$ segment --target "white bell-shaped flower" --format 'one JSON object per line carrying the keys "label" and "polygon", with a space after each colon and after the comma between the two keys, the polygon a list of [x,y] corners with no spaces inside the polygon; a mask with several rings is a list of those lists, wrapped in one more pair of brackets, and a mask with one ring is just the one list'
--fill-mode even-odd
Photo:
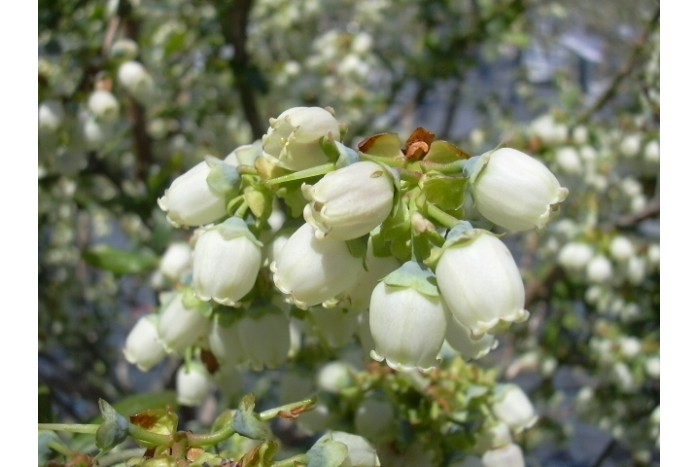
{"label": "white bell-shaped flower", "polygon": [[[226,192],[224,186],[228,185],[233,189],[240,178],[234,166],[211,158],[196,165],[188,171],[176,178],[158,201],[160,208],[167,213],[168,220],[176,227],[185,227],[200,226],[212,223],[226,216]],[[224,183],[212,183],[212,177],[218,180],[224,180]],[[213,170],[217,171],[212,175]]]}
{"label": "white bell-shaped flower", "polygon": [[345,242],[329,238],[319,239],[315,237],[313,226],[304,223],[285,243],[277,259],[270,266],[276,287],[283,293],[290,296],[290,300],[298,307],[303,309],[323,303],[352,288],[355,284],[362,269],[362,259],[352,256]]}
{"label": "white bell-shaped flower", "polygon": [[276,368],[283,364],[287,359],[290,347],[290,325],[285,313],[273,306],[248,311],[245,315],[237,324],[242,347],[252,368],[257,371],[266,368]]}
{"label": "white bell-shaped flower", "polygon": [[148,315],[140,318],[127,336],[123,351],[125,357],[128,362],[136,365],[142,371],[148,371],[162,361],[167,355],[166,351],[158,337],[158,315]]}
{"label": "white bell-shaped flower", "polygon": [[528,396],[524,392],[520,387],[514,384],[507,384],[497,387],[496,392],[496,399],[492,407],[493,412],[496,417],[510,427],[514,433],[519,433],[526,429],[531,427],[536,423],[538,418]]}
{"label": "white bell-shaped flower", "polygon": [[471,330],[463,326],[458,322],[448,312],[449,318],[448,325],[446,331],[446,340],[449,345],[466,359],[478,359],[483,357],[498,346],[498,342],[494,336],[486,334],[479,338],[472,337]]}
{"label": "white bell-shaped flower", "polygon": [[618,261],[625,261],[632,257],[635,253],[635,249],[634,245],[628,237],[621,235],[616,235],[610,243],[609,248],[610,254],[612,258]]}
{"label": "white bell-shaped flower", "polygon": [[355,310],[344,309],[339,307],[328,309],[318,306],[309,309],[309,315],[321,339],[329,346],[333,348],[340,348],[349,342],[355,333],[359,325],[359,311]]}
{"label": "white bell-shaped flower", "polygon": [[[369,316],[369,325],[375,348],[370,354],[372,358],[378,361],[385,360],[390,367],[398,370],[429,369],[435,366],[437,356],[444,341],[447,323],[447,313],[436,288],[428,281],[429,271],[422,270],[416,262],[404,263],[401,268],[388,276],[376,286],[371,296]],[[426,273],[421,278],[421,270]]]}
{"label": "white bell-shaped flower", "polygon": [[177,400],[179,404],[187,406],[200,406],[213,390],[214,386],[209,374],[202,364],[196,361],[192,361],[187,365],[182,365],[178,370],[176,376],[176,386]]}
{"label": "white bell-shaped flower", "polygon": [[561,249],[558,255],[558,261],[565,269],[572,271],[578,271],[583,270],[594,256],[594,252],[591,246],[582,242],[569,242]]}
{"label": "white bell-shaped flower", "polygon": [[169,245],[162,257],[159,266],[159,272],[172,281],[178,281],[187,272],[191,269],[192,263],[192,251],[190,245],[186,242],[176,242]]}
{"label": "white bell-shaped flower", "polygon": [[138,101],[143,104],[148,102],[155,90],[153,79],[141,63],[134,61],[128,61],[121,64],[118,70],[118,82]]}
{"label": "white bell-shaped flower", "polygon": [[196,295],[203,300],[213,300],[218,303],[229,306],[235,306],[241,298],[247,294],[254,286],[262,261],[261,243],[256,239],[242,219],[234,217],[202,233],[195,246],[193,257],[193,285]]}
{"label": "white bell-shaped flower", "polygon": [[523,453],[520,447],[515,444],[509,444],[503,447],[488,451],[482,456],[483,467],[525,467],[525,462]]}
{"label": "white bell-shaped flower", "polygon": [[496,327],[501,322],[509,323],[524,321],[530,315],[524,308],[525,294],[523,282],[516,264],[506,245],[490,232],[481,229],[462,231],[454,228],[448,237],[445,250],[439,260],[436,270],[437,281],[440,292],[448,308],[455,320],[472,332],[474,338],[478,338]]}
{"label": "white bell-shaped flower", "polygon": [[295,107],[285,111],[276,118],[270,119],[270,127],[262,139],[264,152],[278,160],[279,165],[287,169],[296,171],[308,168],[328,162],[328,158],[321,147],[320,142],[322,138],[327,137],[338,139],[340,135],[340,127],[333,115],[327,110],[317,107]]}
{"label": "white bell-shaped flower", "polygon": [[315,228],[317,238],[329,237],[339,240],[349,240],[363,236],[382,223],[391,212],[393,201],[394,187],[392,179],[381,166],[373,162],[361,161],[332,172],[326,175],[314,185],[302,184],[302,193],[309,202],[303,210],[304,219]]}
{"label": "white bell-shaped flower", "polygon": [[366,255],[365,262],[366,269],[361,270],[358,282],[346,295],[345,302],[348,308],[355,310],[368,310],[372,292],[380,280],[391,272],[396,270],[402,265],[394,256],[380,257],[375,256],[370,242]]}
{"label": "white bell-shaped flower", "polygon": [[158,325],[158,334],[161,342],[168,352],[173,352],[180,353],[196,342],[199,338],[204,336],[208,333],[209,321],[204,315],[197,310],[186,308],[182,293],[177,293],[165,307],[161,313]]}
{"label": "white bell-shaped flower", "polygon": [[354,424],[358,434],[373,442],[389,441],[393,436],[393,425],[395,418],[395,411],[393,405],[387,400],[383,398],[368,395],[358,407],[355,413]]}
{"label": "white bell-shaped flower", "polygon": [[100,120],[107,122],[113,122],[117,120],[119,113],[120,106],[117,100],[111,92],[99,89],[93,92],[88,99],[88,108],[93,115]]}
{"label": "white bell-shaped flower", "polygon": [[48,100],[40,103],[38,110],[38,125],[40,133],[53,133],[57,131],[62,124],[65,115],[63,107],[60,101],[54,100]]}
{"label": "white bell-shaped flower", "polygon": [[597,255],[587,264],[586,272],[588,280],[593,283],[605,283],[611,279],[613,275],[613,268],[609,259],[603,255]]}
{"label": "white bell-shaped flower", "polygon": [[212,325],[209,335],[209,347],[211,351],[222,364],[236,364],[246,362],[247,356],[243,346],[238,327],[238,319],[227,326],[217,322]]}
{"label": "white bell-shaped flower", "polygon": [[343,444],[347,447],[347,456],[343,462],[337,465],[352,467],[377,467],[381,465],[375,449],[366,439],[360,436],[349,433],[337,431],[330,431],[322,436],[314,445],[314,447],[322,445],[328,440],[339,442]]}
{"label": "white bell-shaped flower", "polygon": [[547,223],[554,208],[566,198],[569,190],[561,187],[557,179],[544,164],[530,156],[514,149],[503,148],[485,154],[468,166],[468,170],[471,180],[471,188],[477,210],[490,221],[513,232],[523,231],[542,227]]}

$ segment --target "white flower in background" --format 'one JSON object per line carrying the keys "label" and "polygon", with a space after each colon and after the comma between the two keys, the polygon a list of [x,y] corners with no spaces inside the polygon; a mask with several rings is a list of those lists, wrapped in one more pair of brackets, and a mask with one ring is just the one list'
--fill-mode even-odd
{"label": "white flower in background", "polygon": [[508,425],[515,434],[519,433],[531,427],[536,423],[538,418],[532,405],[528,397],[520,387],[514,384],[506,384],[497,387],[496,399],[492,406],[493,413],[498,419]]}
{"label": "white flower in background", "polygon": [[575,143],[580,145],[585,144],[588,140],[588,130],[584,125],[580,125],[575,127],[572,134],[572,138]]}
{"label": "white flower in background", "polygon": [[88,108],[95,117],[106,122],[113,122],[117,120],[119,113],[119,103],[111,92],[104,90],[95,90],[90,96],[88,100]]}
{"label": "white flower in background", "polygon": [[628,365],[619,361],[614,363],[611,373],[611,378],[622,392],[629,393],[633,393],[638,389],[638,385],[633,374]]}
{"label": "white flower in background", "polygon": [[192,263],[192,252],[190,246],[187,242],[175,242],[170,244],[161,259],[159,266],[159,272],[172,281],[178,281],[184,274],[190,270]]}
{"label": "white flower in background", "polygon": [[340,126],[332,114],[326,110],[318,107],[295,107],[285,111],[276,118],[270,119],[270,127],[262,139],[263,151],[277,160],[279,165],[287,169],[296,171],[308,168],[328,162],[328,158],[320,146],[321,139],[327,137],[337,140],[340,135]]}
{"label": "white flower in background", "polygon": [[477,434],[477,443],[475,447],[477,452],[483,453],[487,451],[503,447],[512,443],[512,439],[509,426],[505,423],[501,421],[494,421],[489,423]]}
{"label": "white flower in background", "polygon": [[658,244],[653,244],[648,247],[647,254],[647,258],[650,264],[650,265],[657,266],[660,264],[660,248]]}
{"label": "white flower in background", "polygon": [[351,48],[355,53],[362,54],[370,52],[373,45],[373,37],[368,33],[363,31],[353,35]]}
{"label": "white flower in background", "polygon": [[583,171],[583,167],[578,152],[575,148],[569,146],[558,148],[555,154],[555,159],[556,163],[561,169],[563,173],[571,175],[580,175]]}
{"label": "white flower in background", "polygon": [[247,311],[237,324],[242,348],[246,354],[253,370],[261,370],[265,368],[277,368],[286,361],[290,348],[290,325],[285,313],[273,306],[270,307]]}
{"label": "white flower in background", "polygon": [[660,145],[658,140],[651,140],[645,145],[644,152],[644,159],[649,162],[654,163],[660,163]]}
{"label": "white flower in background", "polygon": [[136,365],[142,371],[148,371],[159,363],[165,358],[167,354],[158,337],[158,315],[148,315],[140,318],[127,336],[123,351],[125,357],[128,362]]}
{"label": "white flower in background", "polygon": [[[436,288],[425,279],[420,284],[412,281],[414,276],[420,279],[420,267],[417,263],[409,262],[380,282],[375,288],[371,297],[369,313],[369,325],[375,348],[370,354],[372,358],[378,361],[385,360],[391,368],[400,370],[425,369],[433,368],[445,337],[447,322],[447,312]],[[401,276],[398,281],[393,280],[397,275]]]}
{"label": "white flower in background", "polygon": [[640,152],[642,145],[642,136],[639,134],[632,134],[624,137],[620,143],[619,150],[623,156],[628,158],[636,156]]}
{"label": "white flower in background", "polygon": [[646,276],[646,265],[644,259],[636,256],[629,259],[627,265],[627,278],[629,282],[635,285],[641,284],[644,280]]}
{"label": "white flower in background", "polygon": [[329,238],[319,239],[315,237],[312,225],[304,224],[288,239],[279,255],[279,259],[273,262],[270,267],[273,273],[273,279],[276,286],[282,293],[289,295],[294,304],[303,309],[323,303],[352,288],[355,284],[362,269],[362,260],[351,255],[345,242]]}
{"label": "white flower in background", "polygon": [[552,144],[554,145],[563,143],[567,138],[567,127],[562,124],[558,124],[555,120],[553,116],[549,114],[546,114],[539,117],[532,122],[530,126],[532,133],[546,144]]}
{"label": "white flower in background", "polygon": [[649,358],[645,362],[645,369],[647,373],[651,378],[658,379],[660,378],[660,359],[657,355]]}
{"label": "white flower in background", "polygon": [[317,386],[324,391],[334,394],[338,394],[344,389],[352,386],[355,380],[353,376],[354,371],[351,365],[343,361],[332,361],[322,366],[317,372],[316,381]]}
{"label": "white flower in background", "polygon": [[196,295],[202,300],[213,300],[218,303],[229,306],[235,306],[254,286],[262,261],[261,243],[256,239],[242,219],[234,217],[223,223],[209,229],[199,237],[195,245],[193,256],[193,285]]}
{"label": "white flower in background", "polygon": [[393,435],[393,425],[395,417],[394,407],[388,400],[373,396],[366,396],[355,412],[354,420],[354,424],[358,434],[373,442],[379,442],[392,439]]}
{"label": "white flower in background", "polygon": [[608,258],[602,255],[597,255],[587,264],[586,272],[588,280],[593,283],[604,283],[612,279],[613,271],[612,265]]}
{"label": "white flower in background", "polygon": [[237,403],[245,393],[245,387],[244,383],[245,379],[244,374],[239,370],[235,364],[230,364],[222,363],[218,370],[213,376],[213,380],[225,398],[224,401],[232,401],[228,403]]}
{"label": "white flower in background", "polygon": [[88,116],[81,119],[81,135],[84,143],[87,148],[95,150],[103,146],[112,133],[111,127],[102,122],[98,121],[94,116]]}
{"label": "white flower in background", "polygon": [[177,400],[179,404],[187,406],[200,406],[214,389],[212,382],[208,373],[201,363],[192,360],[188,365],[182,365],[178,370],[176,376],[176,384]]}
{"label": "white flower in background", "polygon": [[225,183],[233,189],[239,177],[235,168],[220,161],[212,161],[213,158],[199,163],[183,174],[176,178],[158,201],[160,208],[167,213],[168,220],[176,227],[185,227],[200,226],[212,223],[226,216],[226,193],[221,185],[210,183],[212,171],[216,169],[215,175],[222,174],[221,178],[227,179]]}
{"label": "white flower in background", "polygon": [[141,103],[146,103],[155,91],[153,79],[141,63],[134,61],[128,61],[121,64],[118,70],[118,81],[135,99]]}
{"label": "white flower in background", "polygon": [[621,354],[625,357],[629,359],[633,358],[640,354],[642,350],[642,345],[639,339],[635,337],[625,336],[619,339],[618,343],[618,347]]}
{"label": "white flower in background", "polygon": [[[473,171],[470,175],[471,181],[471,191],[478,211],[490,221],[513,232],[523,231],[543,227],[548,221],[554,208],[568,196],[568,190],[560,186],[559,182],[544,164],[522,152],[507,147],[482,155],[478,161],[474,161]],[[468,166],[468,172],[473,169]]]}
{"label": "white flower in background", "polygon": [[373,162],[361,161],[329,173],[314,185],[302,184],[302,193],[309,202],[305,207],[303,213],[305,220],[315,228],[317,238],[328,236],[337,240],[348,240],[360,237],[368,233],[383,222],[391,212],[393,203],[394,187],[392,179],[381,166]]}
{"label": "white flower in background", "polygon": [[120,38],[115,41],[110,49],[110,53],[113,58],[131,60],[135,59],[138,55],[139,51],[139,48],[137,43],[131,39],[127,38]]}
{"label": "white flower in background", "polygon": [[212,326],[208,338],[210,350],[222,364],[236,364],[245,362],[248,358],[243,346],[239,331],[238,321],[235,321],[226,327],[216,321]]}
{"label": "white flower in background", "polygon": [[584,269],[594,256],[594,252],[591,246],[585,243],[579,242],[569,242],[560,251],[558,257],[558,261],[564,268],[575,271]]}
{"label": "white flower in background", "polygon": [[197,310],[187,308],[183,301],[183,294],[177,293],[164,308],[160,315],[160,319],[158,323],[158,333],[161,342],[168,352],[172,352],[181,353],[188,347],[194,344],[200,338],[207,334],[209,326],[209,320],[201,313]]}
{"label": "white flower in background", "polygon": [[611,242],[609,246],[610,255],[611,255],[613,259],[620,261],[625,261],[631,258],[635,254],[635,250],[634,246],[630,240],[626,237],[621,235],[617,235]]}
{"label": "white flower in background", "polygon": [[313,446],[320,446],[328,440],[336,441],[344,444],[347,448],[347,457],[339,466],[358,467],[377,467],[381,465],[375,449],[372,446],[367,440],[360,436],[348,433],[337,431],[329,431],[320,438]]}
{"label": "white flower in background", "polygon": [[510,444],[503,447],[486,452],[482,457],[483,467],[525,467],[525,462],[523,453],[520,447],[515,444]]}
{"label": "white flower in background", "polygon": [[477,338],[492,330],[501,322],[511,323],[525,320],[530,315],[524,308],[525,294],[523,282],[516,264],[506,245],[490,232],[478,229],[460,233],[456,228],[448,236],[448,241],[436,269],[437,283],[444,300],[456,321],[471,330],[473,337]]}
{"label": "white flower in background", "polygon": [[55,133],[60,127],[64,119],[65,115],[63,107],[60,101],[54,100],[48,100],[40,103],[38,110],[38,127],[40,132],[45,133]]}
{"label": "white flower in background", "polygon": [[478,359],[483,357],[488,354],[491,350],[497,348],[498,342],[492,335],[486,334],[477,339],[473,338],[469,329],[464,327],[452,317],[451,313],[448,313],[449,319],[446,331],[446,340],[449,345],[466,359]]}
{"label": "white flower in background", "polygon": [[358,317],[360,311],[344,309],[339,307],[328,309],[317,306],[309,309],[310,317],[318,332],[319,338],[332,348],[340,348],[349,342],[354,335],[359,325]]}

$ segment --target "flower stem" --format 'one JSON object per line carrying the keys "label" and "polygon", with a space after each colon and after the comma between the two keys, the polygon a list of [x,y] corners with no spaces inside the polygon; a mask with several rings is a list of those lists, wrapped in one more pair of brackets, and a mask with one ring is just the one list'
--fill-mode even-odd
{"label": "flower stem", "polygon": [[188,434],[188,445],[192,447],[199,447],[218,444],[226,440],[235,434],[233,427],[233,424],[228,424],[219,430],[213,433],[197,435],[198,434]]}
{"label": "flower stem", "polygon": [[71,424],[49,423],[38,423],[38,429],[41,430],[61,431],[65,432],[87,434],[95,434],[100,426],[99,424]]}
{"label": "flower stem", "polygon": [[444,226],[450,228],[454,227],[462,221],[448,214],[430,202],[426,202],[424,207],[427,215],[435,220]]}
{"label": "flower stem", "polygon": [[335,163],[328,163],[298,171],[282,176],[270,179],[265,182],[268,186],[280,184],[293,181],[301,180],[327,174],[335,169]]}
{"label": "flower stem", "polygon": [[151,432],[133,424],[129,424],[129,435],[133,438],[137,440],[145,442],[149,444],[164,446],[168,446],[172,445],[173,441],[172,436],[159,434],[157,433]]}

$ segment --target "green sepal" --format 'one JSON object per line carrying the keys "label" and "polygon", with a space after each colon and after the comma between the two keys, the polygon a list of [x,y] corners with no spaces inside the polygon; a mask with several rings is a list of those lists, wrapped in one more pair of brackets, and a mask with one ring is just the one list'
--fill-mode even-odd
{"label": "green sepal", "polygon": [[211,228],[217,230],[224,239],[229,240],[243,236],[261,248],[263,245],[250,230],[246,222],[242,219],[238,217],[230,217],[225,221]]}
{"label": "green sepal", "polygon": [[490,151],[479,156],[473,157],[466,162],[463,171],[463,175],[469,179],[474,183],[487,164],[490,157],[490,154],[494,151]]}
{"label": "green sepal", "polygon": [[368,236],[367,235],[346,241],[345,242],[347,246],[348,250],[353,257],[363,259],[363,264],[366,257],[367,250],[368,246]]}
{"label": "green sepal", "polygon": [[225,427],[230,426],[233,422],[235,414],[235,410],[226,410],[218,416],[212,425],[210,432],[214,433],[221,430]]}
{"label": "green sepal", "polygon": [[307,203],[307,201],[304,197],[301,190],[301,181],[294,184],[291,183],[286,185],[277,191],[278,196],[283,199],[288,208],[290,209],[292,217],[298,218],[302,215],[304,207]]}
{"label": "green sepal", "polygon": [[348,447],[343,443],[328,438],[316,442],[307,452],[308,460],[308,467],[340,467],[347,464],[344,463],[348,457]]}
{"label": "green sepal", "polygon": [[240,461],[240,464],[249,467],[267,467],[273,465],[273,460],[278,450],[278,445],[273,441],[266,441],[259,444],[245,454]]}
{"label": "green sepal", "polygon": [[[206,317],[210,317],[213,312],[213,305],[209,301],[205,301],[198,299],[195,293],[193,288],[188,287],[183,289],[182,296],[182,300],[183,304],[187,309],[196,311],[200,313]],[[164,306],[167,307],[167,304]]]}
{"label": "green sepal", "polygon": [[132,275],[137,274],[151,270],[157,267],[159,259],[152,251],[145,249],[137,252],[120,250],[106,245],[101,245],[90,249],[83,253],[83,259],[89,264],[97,268],[109,271],[119,276],[124,275]]}
{"label": "green sepal", "polygon": [[361,160],[358,153],[352,149],[346,146],[341,143],[336,141],[335,144],[336,148],[339,153],[338,159],[335,164],[336,168],[342,168],[350,165]]}
{"label": "green sepal", "polygon": [[[172,435],[177,432],[179,421],[177,414],[169,407],[167,408],[155,408],[146,410],[135,414],[130,417],[130,422],[135,425],[147,431],[158,434],[165,435]],[[152,447],[156,445],[139,440],[139,443],[145,446]]]}
{"label": "green sepal", "polygon": [[215,193],[222,196],[228,196],[233,192],[237,191],[240,185],[241,179],[239,172],[234,166],[212,156],[206,156],[205,160],[210,169],[210,172],[207,177],[207,183],[210,189]]}
{"label": "green sepal", "polygon": [[399,268],[388,275],[381,280],[388,286],[401,287],[410,287],[424,295],[434,297],[439,297],[435,275],[431,270],[421,265],[415,261],[408,261]]}
{"label": "green sepal", "polygon": [[255,405],[255,399],[253,395],[249,394],[242,399],[237,410],[233,418],[233,427],[234,431],[241,435],[251,439],[266,440],[272,439],[273,435],[268,425],[260,420],[254,411]]}
{"label": "green sepal", "polygon": [[463,221],[451,229],[447,235],[445,243],[443,246],[444,249],[448,248],[456,244],[471,241],[481,234],[490,232],[480,229],[475,229],[469,221]]}
{"label": "green sepal", "polygon": [[460,160],[468,160],[471,156],[456,146],[444,140],[438,140],[431,143],[429,151],[423,159],[423,162],[427,162],[437,164],[448,164]]}
{"label": "green sepal", "polygon": [[468,179],[464,177],[452,177],[443,175],[438,173],[435,173],[428,176],[422,185],[422,193],[427,200],[450,214],[458,217],[462,217],[461,211],[464,204],[468,183]]}
{"label": "green sepal", "polygon": [[404,160],[402,149],[403,144],[397,133],[381,133],[369,137],[362,141],[358,146],[360,153],[395,160]]}
{"label": "green sepal", "polygon": [[341,154],[340,150],[336,145],[335,139],[331,135],[327,135],[321,138],[319,143],[323,151],[328,158],[332,162],[336,162],[339,158]]}
{"label": "green sepal", "polygon": [[102,399],[99,399],[98,403],[100,411],[104,419],[104,421],[98,429],[96,433],[96,446],[100,449],[102,453],[106,452],[110,450],[127,439],[129,432],[129,423],[126,418],[122,416],[108,403]]}
{"label": "green sepal", "polygon": [[243,194],[245,201],[253,214],[258,218],[267,219],[272,211],[272,198],[267,190],[264,191],[248,185],[245,189]]}
{"label": "green sepal", "polygon": [[235,308],[217,304],[213,306],[213,310],[211,316],[215,323],[220,326],[225,328],[229,328],[245,314],[243,310],[239,308]]}
{"label": "green sepal", "polygon": [[426,231],[426,233],[419,234],[417,235],[413,235],[411,242],[412,252],[414,258],[418,261],[422,262],[431,256],[432,248],[432,243],[429,236]]}

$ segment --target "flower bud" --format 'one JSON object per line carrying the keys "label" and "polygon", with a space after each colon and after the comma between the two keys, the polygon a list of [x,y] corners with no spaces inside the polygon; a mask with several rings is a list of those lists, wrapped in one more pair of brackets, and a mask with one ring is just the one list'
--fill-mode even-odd
{"label": "flower bud", "polygon": [[362,269],[362,260],[351,255],[345,242],[329,238],[319,239],[315,237],[313,227],[305,223],[290,237],[284,245],[278,259],[271,264],[274,283],[281,292],[290,296],[290,300],[297,306],[303,309],[330,300],[354,286]]}
{"label": "flower bud", "polygon": [[253,288],[262,262],[261,244],[252,234],[243,220],[239,218],[234,217],[221,224],[208,230],[199,237],[195,246],[193,257],[193,286],[197,297],[203,300],[213,300],[218,303],[229,306],[233,306]]}
{"label": "flower bud", "polygon": [[147,102],[154,92],[154,83],[152,78],[141,63],[134,61],[128,61],[120,65],[118,72],[118,81],[136,100],[143,104]]}
{"label": "flower bud", "polygon": [[275,158],[280,166],[290,170],[296,171],[308,168],[328,162],[328,158],[320,145],[320,140],[326,136],[337,140],[340,135],[339,124],[330,112],[318,107],[295,107],[285,111],[277,118],[270,119],[270,127],[262,140],[264,152]]}
{"label": "flower bud", "polygon": [[111,92],[104,90],[95,90],[90,96],[88,100],[88,108],[93,115],[99,119],[106,122],[113,122],[117,120],[119,113],[119,104],[114,96]]}
{"label": "flower bud", "polygon": [[455,320],[465,327],[471,330],[473,337],[477,338],[494,329],[500,322],[510,323],[524,321],[530,315],[524,308],[525,294],[523,282],[516,264],[506,245],[490,232],[478,229],[460,233],[457,229],[453,229],[449,236],[443,253],[439,260],[436,270],[437,282],[441,294]]}
{"label": "flower bud", "polygon": [[38,123],[39,131],[43,133],[54,133],[59,129],[64,119],[65,114],[61,102],[56,100],[49,100],[41,103],[38,110]]}
{"label": "flower bud", "polygon": [[381,166],[373,162],[361,161],[325,175],[322,179],[312,186],[306,184],[302,185],[303,195],[309,202],[303,210],[304,219],[316,229],[315,235],[320,239],[326,236],[339,240],[349,240],[363,236],[382,223],[390,213],[393,203],[394,185],[390,177]]}
{"label": "flower bud", "polygon": [[187,406],[198,406],[202,404],[206,398],[213,390],[213,385],[207,371],[200,362],[193,361],[188,365],[183,365],[178,369],[176,377],[176,384],[177,400],[179,404]]}
{"label": "flower bud", "polygon": [[523,453],[520,447],[515,444],[508,444],[506,446],[486,452],[482,457],[482,460],[484,467],[525,467],[525,462]]}
{"label": "flower bud", "polygon": [[556,178],[544,164],[522,152],[508,148],[502,148],[486,154],[469,169],[472,182],[471,187],[477,210],[490,221],[513,232],[523,231],[543,227],[549,219],[553,209],[566,198],[569,190],[561,187]]}
{"label": "flower bud", "polygon": [[519,386],[512,384],[498,386],[497,391],[496,400],[492,407],[494,415],[500,420],[509,426],[514,433],[519,433],[535,424],[538,418],[528,397]]}
{"label": "flower bud", "polygon": [[355,412],[354,422],[357,433],[373,442],[377,442],[389,440],[393,437],[392,429],[395,413],[393,405],[387,400],[379,397],[370,396],[365,398]]}
{"label": "flower bud", "polygon": [[159,363],[165,358],[167,354],[158,337],[158,315],[148,315],[140,318],[127,336],[123,351],[125,357],[128,362],[132,364],[136,364],[141,371],[148,371]]}
{"label": "flower bud", "polygon": [[354,381],[352,368],[348,363],[341,361],[333,361],[322,366],[317,373],[316,381],[317,385],[321,390],[334,394],[338,394],[344,389],[351,386]]}
{"label": "flower bud", "polygon": [[[209,183],[213,170],[217,170],[223,173],[222,177],[228,180],[233,190],[239,177],[235,168],[221,161],[216,162],[208,160],[200,162],[188,171],[176,178],[165,192],[164,196],[158,199],[158,203],[161,209],[167,213],[168,220],[176,227],[183,227],[200,226],[217,221],[227,214],[226,205],[226,193]],[[209,164],[216,165],[212,168]]]}
{"label": "flower bud", "polygon": [[172,281],[176,282],[191,268],[192,262],[192,254],[190,246],[187,242],[176,242],[169,245],[161,259],[159,266],[159,271],[166,277]]}
{"label": "flower bud", "polygon": [[197,310],[188,309],[183,302],[183,294],[177,293],[165,307],[160,316],[158,327],[158,333],[161,342],[168,352],[174,352],[181,353],[188,347],[194,344],[198,339],[206,334],[208,330],[209,322],[207,318]]}
{"label": "flower bud", "polygon": [[410,370],[417,368],[426,370],[435,366],[436,359],[445,338],[447,322],[447,314],[443,303],[435,287],[428,281],[428,275],[424,278],[420,276],[420,267],[417,263],[409,262],[380,282],[375,288],[371,296],[369,316],[370,329],[375,346],[370,356],[377,361],[385,360],[391,368],[399,370]]}

